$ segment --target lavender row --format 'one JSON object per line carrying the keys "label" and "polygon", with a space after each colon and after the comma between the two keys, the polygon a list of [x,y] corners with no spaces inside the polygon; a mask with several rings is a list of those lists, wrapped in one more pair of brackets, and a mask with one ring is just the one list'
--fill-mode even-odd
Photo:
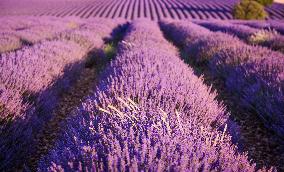
{"label": "lavender row", "polygon": [[1,54],[0,61],[0,94],[0,114],[1,124],[0,129],[1,160],[0,169],[6,169],[11,165],[16,166],[19,160],[30,151],[32,147],[31,141],[34,136],[41,128],[52,116],[52,111],[56,106],[60,92],[69,88],[79,72],[84,68],[84,58],[91,48],[100,48],[104,43],[103,38],[109,36],[116,24],[111,22],[106,22],[106,24],[97,20],[93,20],[90,24],[86,24],[75,30],[67,31],[58,35],[52,40],[39,43],[14,52]]}
{"label": "lavender row", "polygon": [[263,121],[266,126],[267,127],[273,130],[282,137],[284,136],[284,112],[282,107],[284,106],[283,82],[284,78],[284,59],[281,53],[274,52],[264,48],[255,46],[249,46],[242,42],[237,38],[224,33],[216,32],[212,32],[202,27],[192,23],[170,23],[164,22],[162,26],[165,32],[179,44],[183,46],[189,57],[198,64],[207,64],[213,76],[215,76],[222,80],[224,80],[226,89],[239,101],[243,108],[247,108],[255,112]]}
{"label": "lavender row", "polygon": [[[111,33],[113,26],[108,25],[100,23],[101,24],[88,24],[82,25],[79,29],[67,31],[62,33],[58,34],[54,40],[42,42],[31,47],[26,47],[21,50],[14,52],[3,54],[1,56],[1,83],[7,88],[19,90],[23,89],[24,90],[29,90],[33,92],[37,92],[46,88],[47,88],[52,79],[44,79],[41,81],[43,76],[49,78],[45,73],[50,73],[50,78],[57,76],[56,72],[58,72],[57,66],[60,70],[62,67],[53,65],[53,63],[57,63],[64,66],[69,63],[72,62],[72,58],[79,58],[89,50],[95,47],[101,47],[103,44],[103,38]],[[26,82],[25,78],[29,78]],[[41,74],[42,76],[35,74]]]}
{"label": "lavender row", "polygon": [[31,45],[38,42],[42,41],[45,39],[52,39],[57,34],[66,30],[70,30],[79,27],[81,23],[74,19],[65,20],[61,19],[62,20],[56,20],[53,18],[42,18],[41,20],[33,18],[29,18],[25,19],[20,17],[13,17],[15,18],[2,19],[1,22],[3,22],[3,26],[0,26],[1,29],[0,34],[0,53],[16,50],[20,48],[25,45]]}
{"label": "lavender row", "polygon": [[[239,1],[232,1],[228,0],[224,1],[212,1],[178,0],[167,1],[157,0],[105,0],[98,0],[93,2],[89,1],[76,1],[72,0],[64,1],[54,1],[40,2],[33,0],[29,0],[26,2],[23,0],[19,2],[15,0],[3,0],[2,6],[2,10],[0,11],[0,15],[20,15],[55,16],[59,17],[72,16],[76,16],[84,18],[100,17],[103,18],[121,18],[130,19],[143,18],[145,17],[154,20],[160,20],[164,18],[181,19],[211,19],[211,18],[224,20],[233,19],[232,12],[233,6]],[[283,19],[284,15],[280,9],[284,7],[280,4],[265,8],[270,14],[269,19]]]}
{"label": "lavender row", "polygon": [[245,25],[256,28],[261,29],[269,30],[270,29],[275,29],[275,30],[283,35],[284,33],[284,27],[283,20],[269,20],[264,22],[262,21],[246,21],[238,20],[236,21],[232,21],[233,23],[237,23]]}
{"label": "lavender row", "polygon": [[74,27],[74,26],[79,25],[86,22],[87,21],[77,17],[67,17],[63,18],[51,17],[52,16],[45,17],[43,16],[39,18],[39,17],[19,16],[7,16],[5,17],[0,18],[0,22],[2,23],[0,27],[0,30],[3,31],[11,30],[14,31],[21,30],[37,26],[42,25],[57,26],[61,24],[65,27],[75,28]]}
{"label": "lavender row", "polygon": [[261,29],[261,30],[247,26],[240,24],[233,24],[229,22],[218,21],[202,22],[203,21],[197,23],[213,31],[220,31],[235,35],[241,39],[245,40],[247,43],[255,45],[260,45],[268,47],[274,50],[279,51],[284,53],[284,36],[280,34],[275,30],[272,29],[268,30]]}
{"label": "lavender row", "polygon": [[284,35],[284,27],[283,20],[278,20],[280,21],[276,20],[269,20],[268,22],[271,26],[271,27],[275,29],[280,33]]}
{"label": "lavender row", "polygon": [[[39,171],[65,170],[70,171],[84,170],[89,171],[183,171],[208,171],[212,170],[227,171],[254,171],[254,165],[250,165],[245,155],[237,154],[235,148],[230,142],[230,138],[226,133],[227,128],[225,124],[228,116],[224,111],[224,107],[215,100],[216,93],[203,84],[203,79],[196,77],[191,69],[179,59],[177,50],[168,42],[164,38],[157,24],[149,21],[137,20],[130,24],[124,40],[120,43],[117,57],[104,72],[101,77],[102,78],[95,92],[74,112],[72,117],[63,125],[65,130],[57,142],[54,149],[50,151],[48,155],[42,158],[39,164]],[[218,127],[222,131],[217,131],[213,126]]]}

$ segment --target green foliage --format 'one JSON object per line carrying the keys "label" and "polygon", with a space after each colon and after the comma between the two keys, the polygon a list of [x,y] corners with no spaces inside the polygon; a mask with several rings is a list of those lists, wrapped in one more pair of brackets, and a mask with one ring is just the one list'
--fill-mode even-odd
{"label": "green foliage", "polygon": [[104,48],[104,52],[107,57],[111,59],[115,56],[116,52],[116,46],[112,43],[107,44]]}
{"label": "green foliage", "polygon": [[90,52],[87,56],[86,62],[85,65],[86,68],[92,68],[94,65],[97,69],[98,68],[102,67],[103,64],[108,61],[112,59],[116,54],[117,50],[116,48],[117,44],[112,42],[109,43],[108,43],[101,49],[96,49]]}
{"label": "green foliage", "polygon": [[254,0],[256,1],[260,4],[264,5],[265,6],[271,5],[273,2],[273,0]]}
{"label": "green foliage", "polygon": [[262,20],[266,18],[267,17],[267,13],[266,13],[264,8],[262,5],[255,1],[251,0],[242,0],[241,2],[234,6],[233,13],[234,18],[237,19],[253,20],[254,19],[258,20]]}

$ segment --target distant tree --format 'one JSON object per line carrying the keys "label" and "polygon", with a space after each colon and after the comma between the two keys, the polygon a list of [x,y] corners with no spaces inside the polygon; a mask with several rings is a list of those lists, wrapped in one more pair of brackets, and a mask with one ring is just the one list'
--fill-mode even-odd
{"label": "distant tree", "polygon": [[235,5],[233,11],[233,15],[235,19],[240,19],[251,20],[255,19],[258,20],[262,20],[266,18],[267,16],[267,14],[264,8],[264,6],[257,2],[253,0],[241,0],[241,2]]}
{"label": "distant tree", "polygon": [[254,0],[261,4],[265,6],[271,5],[273,2],[273,0]]}

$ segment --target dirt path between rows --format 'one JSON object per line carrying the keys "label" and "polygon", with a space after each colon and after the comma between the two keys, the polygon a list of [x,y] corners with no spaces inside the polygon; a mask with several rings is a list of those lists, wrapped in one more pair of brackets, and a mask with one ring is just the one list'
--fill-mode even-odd
{"label": "dirt path between rows", "polygon": [[96,66],[92,66],[87,68],[84,68],[80,75],[74,84],[67,92],[63,92],[61,96],[60,101],[57,107],[53,113],[53,117],[43,128],[43,132],[39,133],[35,140],[36,145],[35,148],[35,153],[29,157],[28,166],[32,171],[36,171],[38,162],[42,156],[48,153],[48,152],[53,146],[58,136],[61,131],[61,124],[71,113],[71,112],[77,108],[85,97],[91,93],[92,89],[97,81],[99,70]]}
{"label": "dirt path between rows", "polygon": [[257,115],[252,109],[245,109],[240,104],[239,106],[238,100],[234,100],[231,94],[228,93],[224,87],[224,83],[220,83],[220,80],[211,77],[208,71],[204,71],[205,80],[206,84],[211,85],[212,83],[214,88],[218,93],[217,99],[220,101],[224,102],[224,103],[231,114],[230,118],[238,124],[240,128],[240,136],[237,141],[241,150],[248,153],[248,158],[254,162],[258,168],[264,168],[262,167],[270,168],[271,166],[275,167],[279,171],[284,171],[284,151],[283,153],[284,148],[283,141],[276,134],[265,127],[263,123]]}
{"label": "dirt path between rows", "polygon": [[[234,121],[239,125],[240,133],[237,134],[237,141],[238,146],[242,152],[247,152],[249,160],[256,164],[256,168],[262,168],[264,167],[269,168],[273,166],[279,171],[284,171],[284,145],[282,140],[272,131],[266,128],[256,113],[251,110],[253,109],[246,109],[237,102],[240,100],[235,100],[233,96],[226,90],[225,85],[219,78],[212,77],[211,73],[208,69],[206,65],[196,65],[191,61],[186,62],[195,70],[195,75],[199,76],[203,75],[205,84],[209,86],[212,85],[213,89],[217,91],[217,100],[224,103],[231,115],[230,119]],[[187,55],[181,51],[181,56]],[[234,132],[229,134],[235,134]]]}
{"label": "dirt path between rows", "polygon": [[110,37],[104,39],[105,45],[100,49],[96,49],[92,50],[86,55],[85,64],[85,68],[81,72],[78,78],[69,90],[63,92],[61,96],[57,108],[53,112],[53,117],[43,128],[42,132],[38,134],[35,139],[35,150],[33,154],[29,156],[26,162],[27,170],[36,171],[38,164],[39,160],[45,155],[52,149],[57,139],[63,128],[62,124],[72,113],[81,103],[87,96],[91,94],[93,90],[100,80],[99,76],[101,72],[116,55],[118,43],[122,40],[129,23],[125,23],[120,25],[113,29]]}

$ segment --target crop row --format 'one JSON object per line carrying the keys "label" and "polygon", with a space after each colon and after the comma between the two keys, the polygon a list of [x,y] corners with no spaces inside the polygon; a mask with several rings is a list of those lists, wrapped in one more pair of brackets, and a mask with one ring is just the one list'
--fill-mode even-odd
{"label": "crop row", "polygon": [[266,126],[276,132],[280,136],[284,137],[284,120],[283,116],[284,112],[282,107],[284,106],[283,82],[284,62],[283,54],[271,51],[268,49],[256,46],[250,46],[241,41],[237,38],[224,33],[216,32],[212,32],[205,28],[192,23],[172,22],[174,23],[164,22],[162,25],[164,30],[174,42],[184,47],[185,50],[190,58],[198,64],[207,64],[211,74],[224,81],[226,90],[236,99],[243,108],[247,108],[258,115],[262,120]]}
{"label": "crop row", "polygon": [[230,138],[227,134],[228,128],[234,130],[231,126],[227,128],[228,116],[223,106],[215,100],[216,94],[203,83],[203,79],[195,76],[193,70],[186,65],[178,56],[178,52],[163,36],[157,24],[149,21],[138,20],[131,23],[123,40],[119,45],[117,56],[105,70],[102,75],[100,82],[93,95],[89,96],[73,114],[73,116],[64,123],[64,131],[53,149],[39,162],[39,171],[56,170],[117,171],[135,171],[139,170],[154,171],[208,171],[212,170],[253,171],[255,166],[250,164],[245,155],[236,153],[235,146],[231,144]]}
{"label": "crop row", "polygon": [[48,18],[47,17],[40,19],[33,18],[25,19],[21,17],[11,17],[0,20],[3,25],[0,26],[0,53],[7,52],[19,49],[24,46],[32,45],[38,42],[43,41],[46,39],[52,39],[61,32],[68,30],[74,29],[80,25],[80,23],[75,23],[76,20],[72,21],[68,21],[67,19],[56,20],[52,17]]}
{"label": "crop row", "polygon": [[[166,18],[179,19],[224,19],[233,19],[231,14],[233,6],[238,1],[232,1],[228,0],[224,1],[204,1],[182,0],[99,0],[97,1],[85,1],[81,2],[71,1],[60,1],[56,4],[51,2],[40,2],[32,1],[29,3],[22,3],[14,4],[8,1],[3,3],[5,8],[2,13],[16,15],[22,14],[31,15],[45,15],[62,17],[65,16],[76,16],[85,18],[92,17],[117,18],[133,19],[146,17],[155,20]],[[270,19],[283,19],[284,16],[283,5],[279,4],[275,4],[271,7],[267,7],[267,11],[270,15]]]}
{"label": "crop row", "polygon": [[268,20],[264,22],[265,21],[245,21],[237,20],[235,21],[231,21],[234,23],[246,25],[248,25],[248,26],[260,29],[266,29],[264,30],[274,29],[278,32],[282,34],[284,34],[284,25],[283,20]]}
{"label": "crop row", "polygon": [[84,68],[84,59],[90,50],[100,48],[104,43],[103,39],[111,34],[112,30],[116,24],[112,22],[93,20],[80,25],[78,28],[72,29],[59,33],[50,40],[43,41],[30,46],[24,47],[16,51],[1,54],[0,59],[0,126],[0,139],[1,151],[0,160],[1,162],[0,169],[6,169],[11,165],[15,167],[19,161],[23,161],[22,157],[27,155],[32,149],[32,140],[34,136],[41,128],[52,116],[52,111],[56,106],[60,93],[71,86],[77,75]]}
{"label": "crop row", "polygon": [[199,24],[213,31],[220,31],[228,33],[236,36],[250,44],[255,45],[260,45],[268,47],[274,50],[279,51],[284,53],[284,36],[280,34],[275,30],[271,29],[269,30],[253,28],[245,25],[239,24],[231,24],[233,23],[222,21],[208,22],[199,21],[201,22],[196,22]]}

